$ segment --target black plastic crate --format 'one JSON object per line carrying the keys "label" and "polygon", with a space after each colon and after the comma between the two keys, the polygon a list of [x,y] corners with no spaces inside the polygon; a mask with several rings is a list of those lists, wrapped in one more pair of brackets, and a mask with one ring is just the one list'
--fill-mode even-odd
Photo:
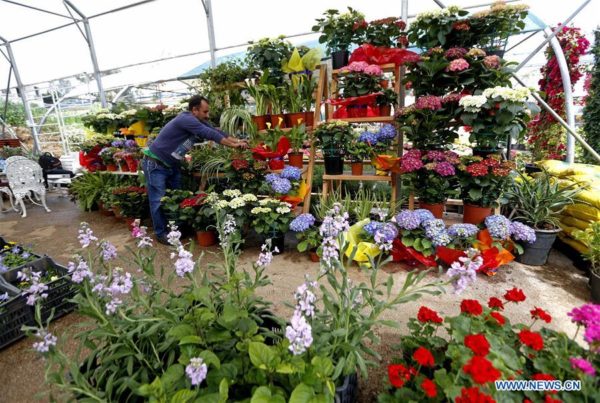
{"label": "black plastic crate", "polygon": [[34,321],[33,310],[25,303],[25,299],[12,287],[8,286],[2,281],[0,281],[0,294],[8,293],[9,297],[7,301],[0,302],[0,350],[25,336],[21,329],[22,325],[33,325]]}
{"label": "black plastic crate", "polygon": [[356,402],[358,395],[358,378],[357,373],[346,376],[343,380],[343,384],[336,388],[335,403],[352,403]]}
{"label": "black plastic crate", "polygon": [[45,273],[50,270],[56,271],[58,277],[56,280],[45,283],[48,287],[47,298],[41,300],[41,311],[42,321],[46,321],[50,315],[52,308],[55,309],[53,318],[58,318],[74,310],[75,304],[68,300],[75,296],[76,290],[67,269],[53,261],[50,257],[45,256],[37,260],[27,264],[18,268],[13,269],[1,274],[6,282],[13,286],[18,288],[19,281],[17,277],[17,273],[24,268],[31,267],[33,271],[37,272],[41,271]]}

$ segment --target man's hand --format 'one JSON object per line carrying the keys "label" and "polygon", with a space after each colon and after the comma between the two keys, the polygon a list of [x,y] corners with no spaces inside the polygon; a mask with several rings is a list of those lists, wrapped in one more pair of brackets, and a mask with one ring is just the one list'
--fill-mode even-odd
{"label": "man's hand", "polygon": [[234,148],[241,148],[245,149],[249,147],[248,143],[246,140],[242,140],[232,137],[225,137],[221,142],[222,145],[228,146]]}
{"label": "man's hand", "polygon": [[236,147],[245,149],[249,148],[249,144],[248,144],[247,140],[239,140]]}

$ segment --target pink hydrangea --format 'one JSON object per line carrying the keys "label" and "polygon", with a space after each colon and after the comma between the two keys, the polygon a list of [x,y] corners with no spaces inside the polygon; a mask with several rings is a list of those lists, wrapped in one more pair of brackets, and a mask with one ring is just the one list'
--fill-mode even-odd
{"label": "pink hydrangea", "polygon": [[383,72],[380,66],[371,64],[364,69],[363,73],[374,76],[380,76],[384,73]]}
{"label": "pink hydrangea", "polygon": [[442,107],[441,97],[435,96],[431,96],[423,96],[416,99],[415,106],[418,109],[440,110]]}
{"label": "pink hydrangea", "polygon": [[455,175],[455,168],[451,163],[444,161],[438,163],[435,168],[435,172],[444,177],[449,176]]}
{"label": "pink hydrangea", "polygon": [[501,61],[498,55],[491,55],[487,56],[483,59],[483,63],[487,68],[491,69],[495,69],[499,68]]}
{"label": "pink hydrangea", "polygon": [[462,58],[467,54],[467,50],[463,48],[455,47],[457,48],[451,48],[446,51],[444,56],[448,59],[450,60],[455,59]]}
{"label": "pink hydrangea", "polygon": [[412,149],[404,153],[403,158],[412,158],[421,159],[422,155],[422,151],[416,149]]}
{"label": "pink hydrangea", "polygon": [[465,95],[460,93],[449,93],[442,98],[442,104],[451,103],[456,103]]}
{"label": "pink hydrangea", "polygon": [[458,154],[452,151],[445,151],[444,153],[446,161],[452,164],[457,164],[460,162],[460,158]]}
{"label": "pink hydrangea", "polygon": [[441,151],[432,150],[427,152],[427,157],[429,160],[436,161],[443,161],[445,158],[445,156],[443,152]]}
{"label": "pink hydrangea", "polygon": [[446,71],[462,71],[470,67],[469,63],[463,58],[457,58],[459,59],[452,60],[449,65],[446,69]]}
{"label": "pink hydrangea", "polygon": [[411,158],[403,157],[401,160],[401,168],[403,172],[408,173],[413,172],[423,167],[423,163],[420,158]]}
{"label": "pink hydrangea", "polygon": [[369,65],[368,63],[363,61],[358,61],[360,62],[353,62],[346,66],[341,69],[342,72],[363,72]]}

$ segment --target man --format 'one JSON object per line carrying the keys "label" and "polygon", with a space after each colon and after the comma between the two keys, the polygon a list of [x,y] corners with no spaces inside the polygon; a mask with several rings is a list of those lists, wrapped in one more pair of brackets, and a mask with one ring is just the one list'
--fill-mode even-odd
{"label": "man", "polygon": [[225,133],[212,127],[208,121],[209,113],[209,104],[207,99],[198,95],[190,97],[187,111],[182,112],[176,117],[164,126],[157,137],[148,148],[144,149],[144,158],[142,162],[142,167],[145,177],[152,221],[157,241],[163,244],[168,244],[167,236],[168,230],[166,220],[161,210],[161,199],[165,194],[167,189],[178,189],[181,184],[181,178],[180,165],[185,155],[192,147],[194,143],[206,140],[211,140],[219,144],[235,148],[248,148],[247,142],[229,136]]}

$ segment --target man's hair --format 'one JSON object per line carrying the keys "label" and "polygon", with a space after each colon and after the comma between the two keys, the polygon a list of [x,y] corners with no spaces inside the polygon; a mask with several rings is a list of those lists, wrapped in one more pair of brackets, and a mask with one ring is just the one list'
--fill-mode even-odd
{"label": "man's hair", "polygon": [[199,95],[194,95],[189,99],[188,104],[188,110],[191,111],[195,107],[200,106],[203,101],[207,103],[208,104],[209,102],[207,98],[203,96]]}

